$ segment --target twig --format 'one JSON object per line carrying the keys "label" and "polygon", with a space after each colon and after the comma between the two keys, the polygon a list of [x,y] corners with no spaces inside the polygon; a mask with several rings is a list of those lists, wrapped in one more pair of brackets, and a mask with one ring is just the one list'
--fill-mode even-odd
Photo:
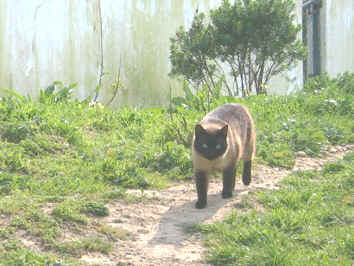
{"label": "twig", "polygon": [[120,87],[121,81],[121,55],[120,57],[119,65],[118,74],[115,79],[116,86],[115,87],[115,91],[114,91],[112,96],[110,100],[107,104],[108,107],[113,101],[116,97],[118,93]]}

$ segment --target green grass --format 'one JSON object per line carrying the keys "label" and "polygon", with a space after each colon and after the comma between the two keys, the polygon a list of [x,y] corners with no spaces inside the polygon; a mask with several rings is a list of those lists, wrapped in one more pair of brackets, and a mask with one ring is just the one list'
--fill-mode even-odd
{"label": "green grass", "polygon": [[282,181],[280,190],[256,192],[255,199],[264,206],[265,211],[240,214],[236,211],[224,221],[208,226],[202,226],[201,230],[207,235],[208,259],[214,265],[354,265],[354,232],[353,228],[354,220],[354,171],[353,162],[354,152],[346,155],[344,160],[339,162],[326,164],[322,171],[311,171],[297,172],[289,176]]}
{"label": "green grass", "polygon": [[58,244],[55,248],[57,252],[75,257],[80,257],[84,254],[88,252],[99,252],[103,254],[107,254],[112,250],[113,244],[110,242],[103,240],[99,238],[87,238],[89,239],[85,239],[78,241],[71,241]]}
{"label": "green grass", "polygon": [[22,245],[15,241],[11,241],[0,246],[0,261],[2,265],[7,265],[11,266],[18,265],[35,265],[35,266],[39,265],[54,264],[55,260],[52,256],[38,253],[25,248]]}
{"label": "green grass", "polygon": [[[55,92],[51,86],[40,93],[40,99],[36,101],[9,91],[0,99],[0,225],[0,259],[0,265],[43,265],[43,261],[60,261],[77,264],[77,258],[90,251],[109,253],[114,239],[119,238],[119,232],[105,228],[93,226],[94,221],[110,214],[106,204],[119,200],[131,201],[136,200],[125,194],[126,189],[164,188],[173,181],[192,182],[193,173],[190,146],[193,128],[204,112],[189,107],[137,109],[129,106],[114,111],[99,104],[92,105],[87,101],[73,101],[70,97],[70,87],[61,87]],[[302,93],[290,96],[253,96],[246,99],[222,97],[212,100],[211,109],[226,102],[239,102],[248,106],[255,120],[257,131],[257,151],[256,162],[273,166],[290,168],[294,165],[296,153],[301,150],[312,156],[320,156],[325,147],[337,144],[354,143],[354,119],[353,94],[354,75],[347,74],[332,80],[326,77],[311,81]],[[24,246],[16,236],[20,232],[24,232],[28,237],[33,238],[39,251]],[[67,243],[60,240],[65,232],[80,232],[80,239]],[[243,208],[253,207],[242,201]],[[64,251],[73,249],[75,254]]]}

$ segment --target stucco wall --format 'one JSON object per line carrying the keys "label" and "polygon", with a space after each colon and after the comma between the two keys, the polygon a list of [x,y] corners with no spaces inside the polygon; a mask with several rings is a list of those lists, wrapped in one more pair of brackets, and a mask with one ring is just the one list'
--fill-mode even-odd
{"label": "stucco wall", "polygon": [[322,45],[322,71],[326,72],[332,76],[335,76],[339,73],[347,71],[354,72],[354,0],[326,0],[323,1],[321,22],[323,25],[321,33],[323,42]]}
{"label": "stucco wall", "polygon": [[[13,89],[22,94],[38,95],[40,88],[44,88],[57,79],[66,83],[78,83],[79,87],[75,92],[75,96],[81,99],[94,94],[100,61],[99,42],[98,1],[70,0],[0,0],[0,87]],[[102,98],[110,98],[109,86],[113,80],[114,74],[118,72],[120,59],[122,64],[121,72],[124,85],[126,89],[121,91],[118,97],[121,103],[129,104],[158,105],[167,100],[169,96],[171,86],[173,94],[181,86],[168,78],[169,66],[169,39],[176,30],[178,26],[190,23],[197,5],[202,10],[206,10],[210,7],[214,6],[221,1],[201,0],[102,0],[101,4],[103,29],[104,70],[106,74],[102,80],[108,93],[102,93]]]}
{"label": "stucco wall", "polygon": [[[55,80],[59,80],[65,83],[78,83],[79,87],[75,92],[75,96],[81,99],[94,94],[98,73],[100,59],[99,42],[98,0],[16,0],[0,0],[0,88],[10,88],[22,94],[38,95],[40,88],[44,88]],[[106,93],[102,93],[101,101],[107,101],[111,96],[109,85],[112,83],[114,74],[118,72],[119,62],[122,63],[121,74],[126,89],[121,91],[118,96],[119,103],[145,105],[160,105],[167,102],[170,95],[170,87],[174,96],[180,92],[180,84],[168,78],[169,66],[169,39],[180,25],[190,25],[194,12],[197,7],[202,11],[217,6],[222,0],[101,0],[103,31],[104,70],[107,74],[102,78]],[[354,71],[354,35],[353,14],[354,0],[323,0],[322,17],[322,68],[331,74],[349,70]],[[292,70],[273,78],[269,87],[271,92],[286,93],[302,87],[302,62]],[[297,23],[301,23],[302,0],[297,0]]]}
{"label": "stucco wall", "polygon": [[[288,94],[294,91],[300,90],[303,86],[303,66],[302,62],[298,62],[294,68],[288,71],[286,71],[274,77],[270,80],[269,89],[269,93],[274,94]],[[295,24],[302,24],[302,0],[294,0],[296,3],[296,19]],[[298,37],[302,40],[302,33],[300,32]]]}

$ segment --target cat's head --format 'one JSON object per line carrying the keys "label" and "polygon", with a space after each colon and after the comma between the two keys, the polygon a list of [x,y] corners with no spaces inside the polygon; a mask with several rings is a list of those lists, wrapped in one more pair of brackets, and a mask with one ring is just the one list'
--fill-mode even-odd
{"label": "cat's head", "polygon": [[197,124],[195,128],[195,134],[194,147],[201,155],[209,160],[213,160],[219,157],[224,154],[227,148],[227,141],[228,125],[223,126],[222,128],[204,128],[201,124]]}

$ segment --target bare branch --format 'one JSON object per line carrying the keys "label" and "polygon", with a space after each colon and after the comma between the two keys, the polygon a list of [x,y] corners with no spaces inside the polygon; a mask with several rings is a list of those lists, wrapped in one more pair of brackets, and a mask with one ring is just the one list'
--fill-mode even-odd
{"label": "bare branch", "polygon": [[113,93],[112,97],[111,98],[107,104],[108,107],[114,100],[118,94],[119,90],[121,86],[120,83],[121,85],[121,57],[120,55],[119,67],[118,71],[118,75],[116,76],[115,81],[116,84],[114,88],[116,90]]}

